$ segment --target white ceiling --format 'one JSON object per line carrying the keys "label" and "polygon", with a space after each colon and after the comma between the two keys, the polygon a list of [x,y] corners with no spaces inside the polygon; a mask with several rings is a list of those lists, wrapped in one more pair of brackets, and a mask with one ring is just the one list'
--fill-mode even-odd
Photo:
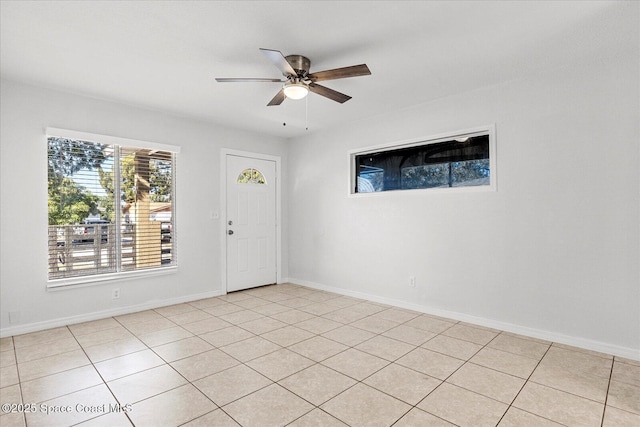
{"label": "white ceiling", "polygon": [[[433,1],[428,2],[378,1],[254,1],[125,1],[15,2],[1,1],[0,71],[4,78],[284,137],[305,134],[305,111],[307,107],[309,132],[383,114],[453,94],[518,78],[569,63],[592,60],[594,56],[614,52],[626,43],[614,27],[624,4],[615,2]],[[217,83],[213,77],[280,77],[279,71],[259,52],[258,47],[280,50],[284,55],[301,54],[311,58],[311,72],[363,63],[367,63],[373,75],[321,83],[354,97],[343,105],[313,94],[303,101],[286,100],[280,107],[265,106],[280,88],[279,83]]]}

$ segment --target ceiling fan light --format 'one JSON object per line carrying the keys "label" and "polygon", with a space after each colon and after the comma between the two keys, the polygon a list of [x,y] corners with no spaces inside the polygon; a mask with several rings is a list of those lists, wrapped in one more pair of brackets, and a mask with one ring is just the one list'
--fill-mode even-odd
{"label": "ceiling fan light", "polygon": [[305,84],[301,83],[288,83],[283,86],[283,91],[286,97],[292,99],[296,100],[304,98],[308,94],[309,90]]}

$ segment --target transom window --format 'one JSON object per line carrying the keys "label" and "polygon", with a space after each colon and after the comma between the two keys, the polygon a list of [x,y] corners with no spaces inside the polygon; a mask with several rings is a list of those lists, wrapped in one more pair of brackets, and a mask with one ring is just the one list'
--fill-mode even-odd
{"label": "transom window", "polygon": [[175,151],[114,144],[108,136],[101,142],[99,134],[90,140],[48,136],[48,275],[50,287],[67,285],[69,279],[89,281],[139,271],[177,266],[175,238]]}
{"label": "transom window", "polygon": [[486,131],[466,132],[441,138],[428,139],[419,142],[356,153],[352,153],[352,193],[367,193],[400,190],[461,187],[490,187],[495,179],[495,160],[491,154],[494,150],[493,133],[488,128]]}

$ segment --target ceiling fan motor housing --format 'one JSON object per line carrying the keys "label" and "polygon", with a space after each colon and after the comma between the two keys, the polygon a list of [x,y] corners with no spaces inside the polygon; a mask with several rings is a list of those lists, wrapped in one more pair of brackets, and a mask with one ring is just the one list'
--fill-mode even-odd
{"label": "ceiling fan motor housing", "polygon": [[309,73],[310,65],[311,61],[307,57],[300,55],[289,55],[285,57],[285,58],[296,72],[299,77],[305,77]]}

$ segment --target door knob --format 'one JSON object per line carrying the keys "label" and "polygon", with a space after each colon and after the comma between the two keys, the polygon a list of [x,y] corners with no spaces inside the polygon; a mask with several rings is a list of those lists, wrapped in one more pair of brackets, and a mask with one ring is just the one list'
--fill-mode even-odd
{"label": "door knob", "polygon": [[232,230],[228,230],[228,235],[233,235],[234,233],[234,231]]}

